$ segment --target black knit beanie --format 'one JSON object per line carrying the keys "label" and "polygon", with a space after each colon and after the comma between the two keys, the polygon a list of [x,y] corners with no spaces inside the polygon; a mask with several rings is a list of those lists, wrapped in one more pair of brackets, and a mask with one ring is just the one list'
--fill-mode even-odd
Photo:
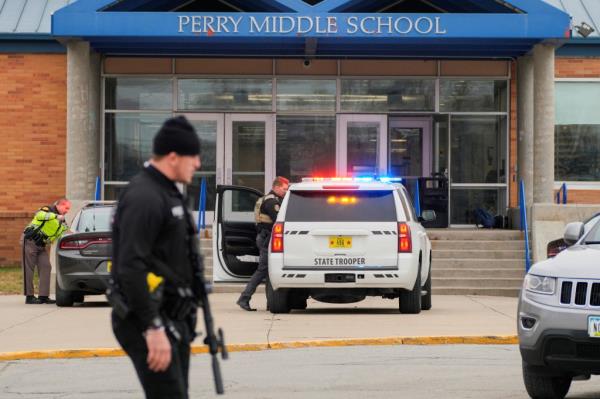
{"label": "black knit beanie", "polygon": [[153,153],[156,155],[166,155],[172,152],[185,156],[200,155],[200,141],[194,128],[184,116],[178,116],[173,118],[167,119],[153,139]]}

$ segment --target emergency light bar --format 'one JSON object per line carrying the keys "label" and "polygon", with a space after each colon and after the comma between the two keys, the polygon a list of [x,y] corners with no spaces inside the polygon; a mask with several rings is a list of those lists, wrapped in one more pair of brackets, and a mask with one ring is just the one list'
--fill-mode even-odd
{"label": "emergency light bar", "polygon": [[306,177],[302,178],[302,182],[322,182],[326,181],[337,182],[371,182],[378,181],[384,183],[400,183],[404,180],[400,177],[391,177],[383,176],[381,177],[330,177],[326,178],[322,177]]}

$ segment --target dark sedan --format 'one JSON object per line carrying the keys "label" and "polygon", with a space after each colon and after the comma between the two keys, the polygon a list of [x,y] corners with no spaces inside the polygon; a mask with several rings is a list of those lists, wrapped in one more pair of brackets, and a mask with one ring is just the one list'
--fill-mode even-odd
{"label": "dark sedan", "polygon": [[86,295],[104,294],[111,267],[112,240],[111,235],[111,221],[117,203],[97,202],[91,202],[84,206],[76,215],[72,223],[71,229],[59,240],[56,251],[56,302],[59,307],[70,306],[77,302],[83,302]]}

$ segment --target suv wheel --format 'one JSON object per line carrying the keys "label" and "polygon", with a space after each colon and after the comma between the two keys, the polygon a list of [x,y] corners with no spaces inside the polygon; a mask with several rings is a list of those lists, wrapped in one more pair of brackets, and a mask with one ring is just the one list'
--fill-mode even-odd
{"label": "suv wheel", "polygon": [[70,291],[64,290],[59,286],[58,279],[57,279],[55,284],[56,290],[56,305],[60,307],[72,307],[74,303],[74,300],[73,295]]}
{"label": "suv wheel", "polygon": [[399,298],[399,309],[401,313],[406,314],[416,314],[420,313],[421,309],[421,267],[419,264],[419,267],[416,278],[415,283],[411,291],[405,290],[401,290]]}
{"label": "suv wheel", "polygon": [[421,290],[426,291],[426,294],[422,296],[421,301],[421,310],[430,310],[432,306],[432,300],[431,298],[432,294],[431,267],[430,265],[428,277],[425,284]]}
{"label": "suv wheel", "polygon": [[568,392],[572,381],[572,377],[560,376],[549,376],[537,374],[531,371],[530,367],[523,361],[522,367],[523,371],[523,377],[526,389],[530,397],[534,399],[563,399]]}
{"label": "suv wheel", "polygon": [[291,311],[288,299],[289,297],[289,292],[283,289],[275,290],[273,288],[268,277],[266,286],[267,294],[267,306],[271,313],[275,314],[282,313],[288,313]]}

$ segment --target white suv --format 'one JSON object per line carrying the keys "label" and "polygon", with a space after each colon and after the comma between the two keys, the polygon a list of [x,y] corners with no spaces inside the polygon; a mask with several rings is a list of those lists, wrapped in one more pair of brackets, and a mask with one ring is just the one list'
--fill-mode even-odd
{"label": "white suv", "polygon": [[[388,299],[399,298],[399,308],[401,313],[418,313],[431,308],[431,244],[420,221],[435,219],[433,211],[423,211],[423,219],[416,216],[404,186],[392,182],[357,178],[319,179],[315,178],[291,185],[284,199],[273,230],[270,247],[267,292],[268,307],[272,313],[286,313],[293,309],[305,309],[307,297],[326,303],[351,303],[361,301],[367,296],[381,296]],[[256,232],[247,229],[252,219],[253,202],[249,197],[243,206],[242,199],[251,189],[219,186],[218,189],[213,250],[215,261],[214,281],[241,281],[252,273],[250,264],[256,261],[257,249],[250,250]],[[255,192],[256,200],[261,193]]]}

